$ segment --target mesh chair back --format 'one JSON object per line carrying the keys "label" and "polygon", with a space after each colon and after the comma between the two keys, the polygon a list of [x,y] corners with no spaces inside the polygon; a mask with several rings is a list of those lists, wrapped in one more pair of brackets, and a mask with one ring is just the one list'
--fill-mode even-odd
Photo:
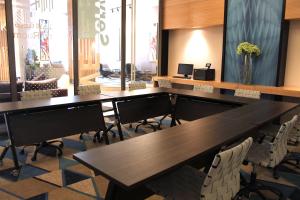
{"label": "mesh chair back", "polygon": [[172,88],[172,85],[170,81],[166,79],[162,79],[158,80],[158,86],[161,88]]}
{"label": "mesh chair back", "polygon": [[296,114],[291,120],[287,122],[282,125],[281,126],[276,136],[270,146],[270,157],[269,162],[267,166],[272,168],[279,164],[285,157],[288,151],[287,147],[287,143],[289,135],[296,123],[298,119],[298,117]]}
{"label": "mesh chair back", "polygon": [[21,92],[21,99],[22,101],[29,100],[45,99],[49,99],[53,97],[52,96],[51,90],[33,90],[31,91],[25,91]]}
{"label": "mesh chair back", "polygon": [[141,89],[146,89],[146,83],[144,82],[132,82],[128,84],[129,88],[129,92],[130,91]]}
{"label": "mesh chair back", "polygon": [[261,93],[259,91],[251,90],[240,89],[236,89],[235,92],[234,96],[245,97],[249,98],[260,99]]}
{"label": "mesh chair back", "polygon": [[297,120],[294,127],[292,129],[289,135],[289,141],[292,142],[300,142],[300,119],[298,114],[297,116]]}
{"label": "mesh chair back", "polygon": [[212,93],[214,92],[214,87],[210,85],[194,85],[193,91],[194,90],[195,91],[199,91],[203,92]]}
{"label": "mesh chair back", "polygon": [[237,194],[240,189],[240,169],[243,162],[252,144],[253,140],[251,137],[239,145],[218,154],[215,157],[211,167],[204,181],[204,183],[201,189],[201,200],[221,199],[225,200],[226,199],[231,199]]}
{"label": "mesh chair back", "polygon": [[83,95],[81,96],[88,95],[97,95],[101,93],[101,90],[100,85],[81,85],[83,86],[79,86],[78,89],[79,95]]}

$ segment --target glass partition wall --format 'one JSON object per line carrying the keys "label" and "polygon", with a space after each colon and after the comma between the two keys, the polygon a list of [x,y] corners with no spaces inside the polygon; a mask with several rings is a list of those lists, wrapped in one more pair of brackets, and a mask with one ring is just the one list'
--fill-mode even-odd
{"label": "glass partition wall", "polygon": [[[0,0],[0,102],[4,92],[9,98],[12,93],[15,101],[22,90],[32,90],[32,85],[40,87],[40,82],[52,82],[54,88],[48,89],[67,90],[69,95],[74,95],[74,85],[97,84],[101,85],[102,90],[121,90],[121,82],[127,84],[131,81],[143,81],[151,85],[152,76],[157,74],[157,41],[159,5],[159,0],[54,0],[14,0],[8,1]],[[122,13],[122,5],[126,12],[126,21]],[[126,31],[121,32],[123,26],[126,25]],[[124,70],[124,78],[121,77],[121,70]],[[73,50],[74,40],[78,42]],[[76,7],[76,12],[71,11]],[[10,4],[5,6],[5,2]],[[7,31],[11,33],[7,36]]]}
{"label": "glass partition wall", "polygon": [[[13,14],[15,54],[16,72],[17,80],[24,83],[24,90],[41,89],[50,89],[59,92],[72,88],[71,82],[72,64],[72,36],[69,29],[72,28],[70,22],[70,18],[72,18],[72,14],[70,10],[72,4],[70,0],[13,0]],[[50,83],[49,88],[45,88],[43,83]],[[68,95],[64,91],[63,94],[56,94],[62,96]]]}
{"label": "glass partition wall", "polygon": [[[81,85],[90,84],[100,84],[103,90],[120,90],[121,82],[121,36],[122,32],[121,28],[122,20],[121,14],[122,0],[112,0],[108,1],[94,0],[89,1],[83,0],[78,0],[78,10],[79,56],[79,81]],[[126,54],[124,70],[125,72],[125,80],[126,84],[131,81],[144,81],[151,84],[152,76],[157,74],[157,43],[158,21],[158,10],[159,0],[126,0]]]}

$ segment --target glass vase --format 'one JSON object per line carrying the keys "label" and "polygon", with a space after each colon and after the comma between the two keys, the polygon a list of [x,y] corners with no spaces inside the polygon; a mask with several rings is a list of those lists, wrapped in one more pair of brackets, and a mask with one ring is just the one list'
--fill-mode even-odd
{"label": "glass vase", "polygon": [[250,54],[245,54],[244,57],[243,69],[242,82],[244,84],[252,84],[252,58]]}

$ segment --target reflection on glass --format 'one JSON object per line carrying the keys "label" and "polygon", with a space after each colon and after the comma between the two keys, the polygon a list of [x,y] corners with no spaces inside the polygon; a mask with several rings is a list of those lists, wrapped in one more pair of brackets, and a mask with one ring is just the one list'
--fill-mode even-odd
{"label": "reflection on glass", "polygon": [[72,86],[70,83],[70,75],[72,72],[72,24],[71,1],[65,0],[13,0],[13,15],[16,67],[17,79],[24,83],[24,90],[43,90],[48,89],[52,90],[54,96],[62,96],[67,95],[68,88],[72,92]]}

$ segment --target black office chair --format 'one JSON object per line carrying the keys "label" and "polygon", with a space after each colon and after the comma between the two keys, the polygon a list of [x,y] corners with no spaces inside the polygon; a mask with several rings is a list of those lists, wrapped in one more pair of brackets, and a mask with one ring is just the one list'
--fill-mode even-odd
{"label": "black office chair", "polygon": [[100,63],[100,67],[99,70],[101,75],[106,78],[111,78],[111,75],[115,73],[113,72],[109,69],[108,65],[104,64],[105,65],[101,64]]}
{"label": "black office chair", "polygon": [[[62,149],[64,146],[63,141],[59,140],[53,140],[49,141],[45,141],[40,143],[32,144],[32,146],[36,146],[36,148],[33,155],[31,159],[32,161],[36,161],[37,157],[37,153],[41,151],[41,149],[45,148],[46,147],[52,147],[56,149],[59,157],[62,156],[63,152]],[[27,91],[21,92],[21,100],[24,101],[31,100],[46,99],[50,99],[52,96],[52,94],[50,90],[33,90],[31,91]],[[26,146],[24,146],[22,150],[21,149],[20,154],[25,154],[25,150]],[[58,145],[54,145],[54,143],[58,143]]]}
{"label": "black office chair", "polygon": [[[79,96],[80,95],[82,96],[87,95],[96,95],[101,94],[101,90],[100,85],[94,84],[96,85],[82,85],[78,87]],[[114,117],[114,111],[113,107],[109,105],[109,106],[102,105],[102,110],[105,116],[105,118],[109,118]],[[98,141],[99,143],[103,141],[104,138],[100,135],[100,132],[96,132],[96,134],[94,134],[93,141],[94,142]],[[108,127],[107,132],[111,132],[114,138],[115,136],[116,138],[116,133],[111,129],[116,126],[113,124]],[[79,139],[83,139],[83,135],[86,133],[81,133],[79,137],[81,138]],[[113,112],[112,113],[112,114],[109,113]]]}

